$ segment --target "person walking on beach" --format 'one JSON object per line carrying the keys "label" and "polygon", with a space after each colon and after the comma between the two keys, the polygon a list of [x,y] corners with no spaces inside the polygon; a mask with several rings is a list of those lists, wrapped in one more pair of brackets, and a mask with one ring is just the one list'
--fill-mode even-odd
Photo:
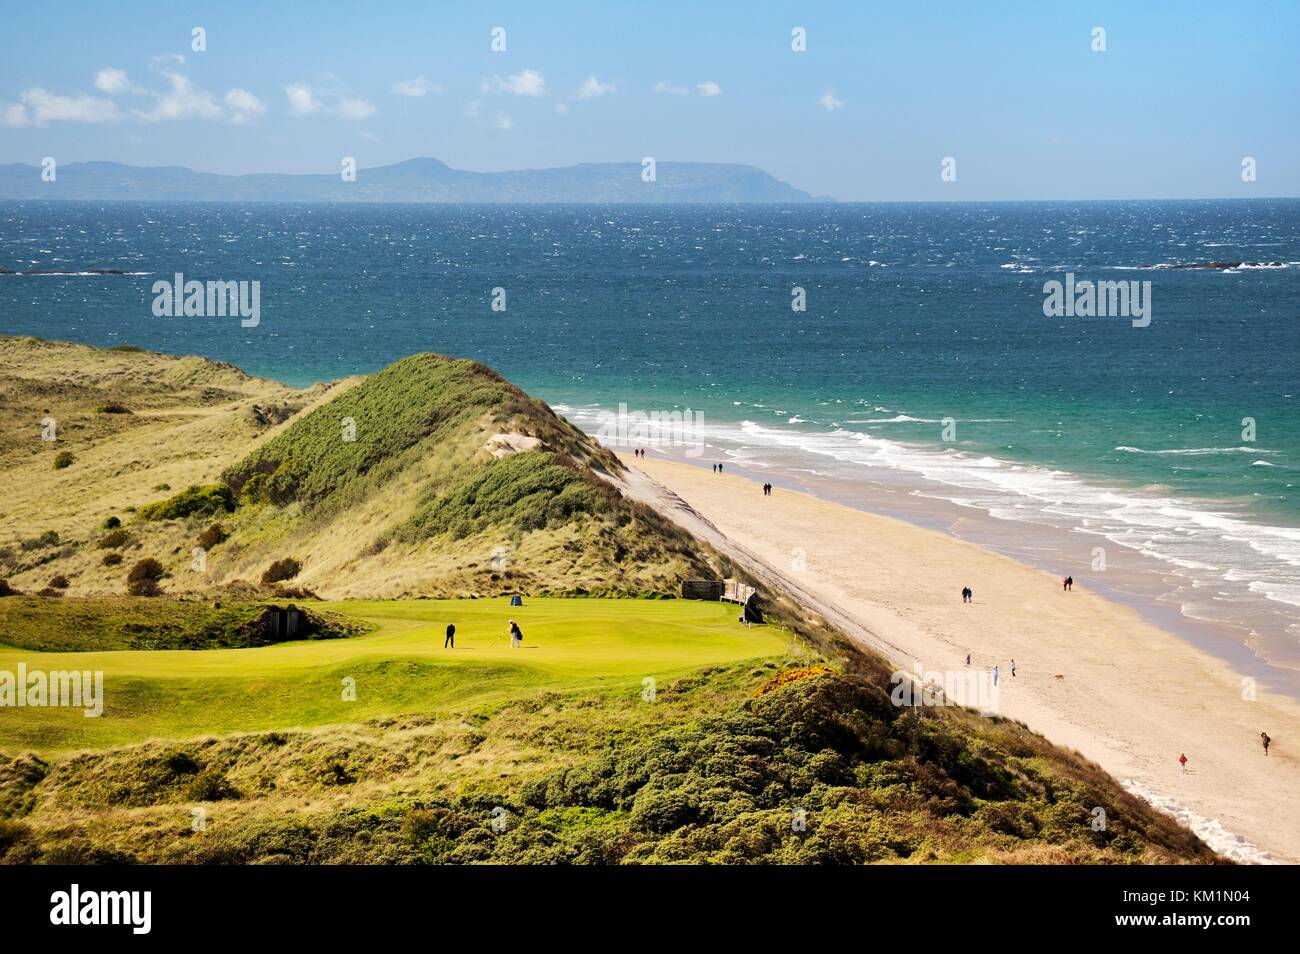
{"label": "person walking on beach", "polygon": [[454,648],[455,625],[449,623],[446,628],[446,632],[444,644],[444,648]]}
{"label": "person walking on beach", "polygon": [[1016,675],[1016,663],[1013,657],[1010,661],[1010,672],[1014,679]]}
{"label": "person walking on beach", "polygon": [[1068,591],[1072,591],[1073,581],[1072,575],[1066,577],[1065,582],[1065,589]]}
{"label": "person walking on beach", "polygon": [[1185,773],[1188,760],[1185,754],[1180,754],[1179,761],[1181,768],[1182,772]]}
{"label": "person walking on beach", "polygon": [[965,664],[968,668],[971,664],[971,655],[969,652],[966,655]]}
{"label": "person walking on beach", "polygon": [[1271,739],[1265,731],[1260,733],[1265,756],[1267,757]]}
{"label": "person walking on beach", "polygon": [[511,619],[509,622],[510,630],[510,644],[512,648],[520,648],[523,638],[521,630],[515,620]]}
{"label": "person walking on beach", "polygon": [[964,586],[961,592],[963,603],[969,603],[973,601],[973,592],[970,587]]}
{"label": "person walking on beach", "polygon": [[997,687],[999,683],[1000,671],[999,667],[995,665],[992,670],[993,685]]}

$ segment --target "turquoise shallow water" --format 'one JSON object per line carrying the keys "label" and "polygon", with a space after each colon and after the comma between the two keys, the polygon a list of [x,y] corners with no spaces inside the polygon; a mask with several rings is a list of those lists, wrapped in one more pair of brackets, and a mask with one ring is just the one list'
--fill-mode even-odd
{"label": "turquoise shallow water", "polygon": [[[1296,412],[1300,324],[1300,201],[696,207],[307,206],[0,203],[0,266],[70,272],[117,267],[135,275],[0,276],[0,327],[6,332],[204,354],[299,384],[372,370],[413,351],[426,349],[481,359],[594,430],[622,402],[632,411],[694,410],[704,419],[695,437],[729,459],[909,488],[1008,520],[1083,534],[1156,560],[1176,578],[1190,616],[1243,620],[1265,657],[1300,665],[1300,433]],[[178,272],[187,278],[261,281],[261,323],[247,330],[230,318],[154,318],[151,283]],[[1046,318],[1044,281],[1150,281],[1151,323],[1142,329],[1123,318]],[[1263,267],[1176,270],[1171,264],[1253,262]],[[505,289],[506,311],[490,310],[493,288]],[[807,311],[790,309],[795,286],[806,293]]]}

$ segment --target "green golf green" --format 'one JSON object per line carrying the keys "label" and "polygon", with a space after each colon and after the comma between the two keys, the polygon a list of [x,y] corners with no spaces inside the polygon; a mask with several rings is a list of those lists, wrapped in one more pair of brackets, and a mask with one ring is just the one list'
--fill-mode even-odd
{"label": "green golf green", "polygon": [[[102,748],[146,740],[343,723],[414,713],[441,714],[502,702],[533,692],[583,690],[642,693],[647,678],[661,681],[701,667],[784,655],[789,635],[771,626],[741,627],[735,606],[708,602],[669,600],[530,598],[515,608],[505,600],[356,601],[326,604],[329,611],[369,623],[375,630],[357,638],[293,642],[248,649],[50,653],[0,647],[0,674],[17,673],[20,662],[28,672],[103,671],[103,713],[87,718],[81,708],[39,707],[0,708],[0,751],[54,753],[82,748]],[[508,620],[516,619],[525,637],[520,648],[510,647]],[[456,625],[455,649],[443,648],[446,624]]]}

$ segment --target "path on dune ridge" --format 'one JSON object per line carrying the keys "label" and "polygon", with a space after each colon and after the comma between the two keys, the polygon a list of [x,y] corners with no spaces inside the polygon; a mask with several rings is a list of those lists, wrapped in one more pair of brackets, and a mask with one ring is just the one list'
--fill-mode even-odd
{"label": "path on dune ridge", "polygon": [[[986,672],[1000,666],[999,712],[1095,762],[1134,791],[1172,812],[1222,854],[1235,860],[1300,862],[1300,713],[1294,700],[1260,689],[1248,700],[1240,676],[1220,660],[1144,621],[1135,610],[1088,592],[1083,580],[1067,595],[1053,575],[942,533],[783,489],[765,497],[757,482],[683,463],[638,459],[615,481],[628,496],[648,505],[869,649],[904,671],[964,672],[967,652],[973,669]],[[963,604],[958,594],[964,584],[974,587],[975,603]],[[1261,730],[1276,740],[1266,758],[1259,741]],[[1185,774],[1176,760],[1184,751],[1190,760]],[[1017,676],[1010,676],[1010,659],[1017,660]]]}

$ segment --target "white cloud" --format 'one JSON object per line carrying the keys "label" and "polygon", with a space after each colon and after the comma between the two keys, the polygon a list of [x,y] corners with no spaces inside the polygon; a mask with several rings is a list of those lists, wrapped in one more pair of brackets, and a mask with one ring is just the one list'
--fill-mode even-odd
{"label": "white cloud", "polygon": [[[291,114],[301,116],[324,112],[338,118],[350,121],[358,121],[366,119],[377,112],[376,105],[363,97],[349,94],[343,84],[334,77],[327,74],[321,79],[325,88],[320,94],[308,83],[300,82],[284,87]],[[325,99],[330,100],[330,105],[326,106]]]}
{"label": "white cloud", "polygon": [[192,119],[222,119],[227,117],[221,106],[211,93],[195,87],[185,75],[171,71],[163,71],[171,88],[165,93],[155,93],[155,103],[152,109],[144,111],[135,110],[135,115],[147,122]]}
{"label": "white cloud", "polygon": [[689,95],[690,91],[687,87],[677,86],[667,81],[658,81],[653,88],[653,92],[657,94],[682,95]]}
{"label": "white cloud", "polygon": [[390,87],[390,93],[402,96],[419,98],[424,96],[431,91],[436,92],[441,92],[441,87],[433,84],[423,76],[419,76],[412,79],[395,81]]}
{"label": "white cloud", "polygon": [[112,95],[126,92],[131,88],[126,71],[122,69],[110,67],[99,70],[95,75],[94,86],[102,92]]}
{"label": "white cloud", "polygon": [[255,95],[245,90],[238,88],[233,88],[225,94],[224,102],[229,112],[229,117],[232,122],[241,123],[254,117],[262,115],[266,110],[265,104]]}
{"label": "white cloud", "polygon": [[152,69],[160,69],[165,66],[172,66],[183,65],[185,62],[185,56],[173,53],[154,56],[151,60],[150,65]]}
{"label": "white cloud", "polygon": [[177,120],[200,119],[241,123],[264,113],[267,109],[259,98],[246,90],[235,88],[228,91],[223,99],[195,86],[187,76],[174,67],[185,61],[178,55],[154,57],[152,63],[166,81],[166,89],[150,90],[131,83],[125,70],[108,66],[95,74],[94,84],[98,90],[111,94],[128,93],[152,98],[153,103],[124,113],[113,100],[89,95],[64,95],[53,93],[39,87],[31,87],[20,94],[21,104],[0,104],[0,125],[12,128],[30,125],[41,127],[53,122],[115,122],[132,117],[146,123]]}
{"label": "white cloud", "polygon": [[467,103],[464,116],[469,119],[475,119],[479,116],[482,103],[476,100]]}
{"label": "white cloud", "polygon": [[844,105],[843,101],[839,99],[834,95],[833,91],[827,90],[824,94],[817,102],[820,106],[828,111],[835,111],[841,109]]}
{"label": "white cloud", "polygon": [[11,128],[21,128],[31,124],[23,105],[16,103],[7,103],[0,106],[0,126]]}
{"label": "white cloud", "polygon": [[607,84],[601,83],[595,75],[590,75],[581,85],[574,95],[576,99],[585,100],[602,97],[615,91],[615,86],[611,83]]}
{"label": "white cloud", "polygon": [[262,115],[266,110],[265,104],[254,94],[241,88],[232,88],[220,99],[212,93],[194,85],[190,78],[168,65],[184,63],[183,57],[175,55],[166,57],[156,57],[154,63],[170,86],[165,92],[151,91],[132,86],[130,92],[154,96],[152,108],[132,110],[133,115],[144,122],[199,120],[221,121],[240,124]]}
{"label": "white cloud", "polygon": [[334,110],[335,114],[342,119],[353,121],[364,120],[376,112],[376,107],[364,98],[358,97],[345,97],[340,100]]}
{"label": "white cloud", "polygon": [[[90,96],[64,96],[51,93],[39,87],[33,87],[23,92],[20,97],[31,112],[33,125],[43,126],[50,122],[113,122],[122,118],[117,105],[111,101]],[[6,110],[7,118],[11,118]]]}
{"label": "white cloud", "polygon": [[297,83],[284,87],[291,112],[295,115],[307,115],[319,111],[321,104],[314,94],[311,87],[304,83]]}
{"label": "white cloud", "polygon": [[545,81],[543,76],[539,71],[531,69],[525,69],[519,73],[504,79],[498,76],[483,81],[482,86],[483,93],[507,93],[520,96],[539,97],[545,95]]}
{"label": "white cloud", "polygon": [[508,115],[499,113],[493,121],[493,126],[498,129],[503,130],[509,130],[513,128],[514,124],[512,119]]}
{"label": "white cloud", "polygon": [[562,115],[570,113],[570,108],[568,104],[563,102],[556,103],[556,112]]}
{"label": "white cloud", "polygon": [[[685,96],[691,94],[691,90],[688,86],[677,85],[669,81],[661,80],[654,85],[653,90],[654,94]],[[722,94],[722,88],[717,82],[710,80],[695,84],[695,91],[700,95],[706,97],[714,97]]]}

